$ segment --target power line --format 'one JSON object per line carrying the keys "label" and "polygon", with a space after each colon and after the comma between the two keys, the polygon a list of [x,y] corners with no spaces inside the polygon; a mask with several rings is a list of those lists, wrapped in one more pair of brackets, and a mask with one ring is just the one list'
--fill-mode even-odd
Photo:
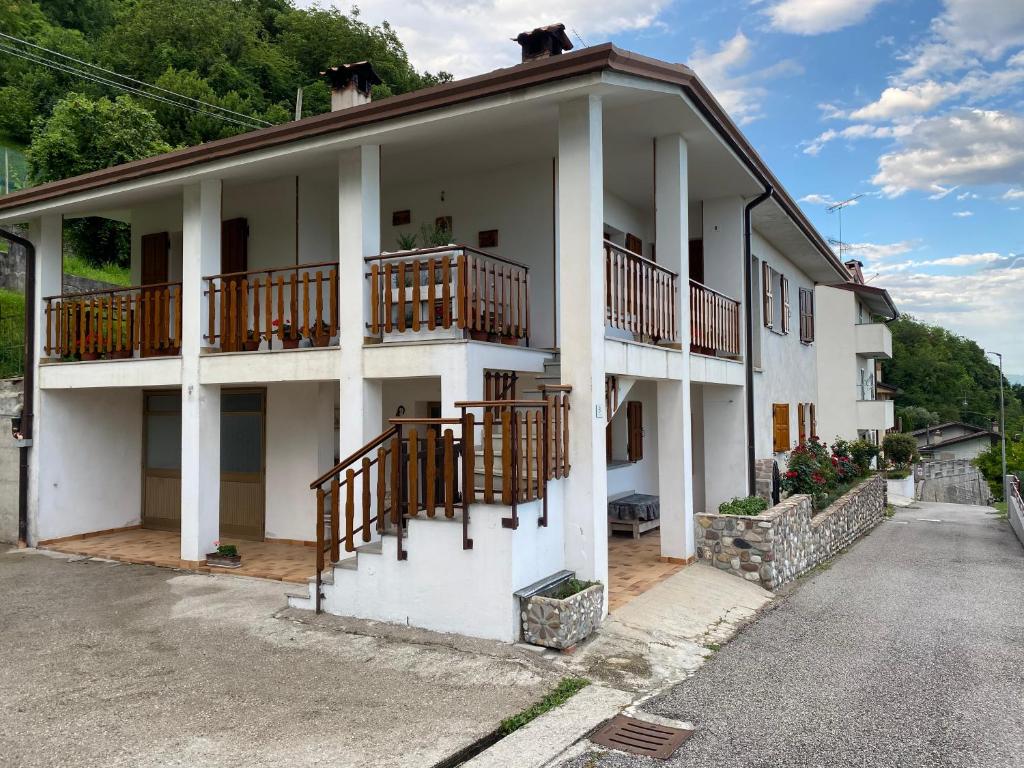
{"label": "power line", "polygon": [[[24,60],[110,87],[118,89],[146,98],[158,101],[193,112],[206,115],[247,128],[257,128],[262,127],[254,122],[246,122],[221,114],[194,107],[160,95],[146,92],[140,89],[120,83],[98,75],[82,71],[71,66],[47,60],[35,54],[0,44],[0,51],[8,53]],[[250,121],[256,118],[245,118]]]}

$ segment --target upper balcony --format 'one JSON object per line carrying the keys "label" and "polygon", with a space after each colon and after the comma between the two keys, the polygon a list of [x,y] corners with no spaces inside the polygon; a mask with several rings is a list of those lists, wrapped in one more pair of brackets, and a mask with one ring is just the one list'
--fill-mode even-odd
{"label": "upper balcony", "polygon": [[857,430],[875,430],[882,432],[890,428],[895,424],[894,407],[894,400],[857,400],[856,405],[856,414]]}
{"label": "upper balcony", "polygon": [[888,359],[892,357],[892,333],[884,322],[855,324],[855,351],[857,355],[868,358],[881,358]]}

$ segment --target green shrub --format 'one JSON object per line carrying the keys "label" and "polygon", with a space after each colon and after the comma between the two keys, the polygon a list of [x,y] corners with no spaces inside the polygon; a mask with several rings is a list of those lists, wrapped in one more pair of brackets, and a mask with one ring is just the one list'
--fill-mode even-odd
{"label": "green shrub", "polygon": [[823,498],[836,486],[838,474],[828,447],[816,438],[811,437],[792,451],[789,456],[787,468],[781,482],[782,489],[790,494],[809,494],[815,499]]}
{"label": "green shrub", "polygon": [[729,501],[721,503],[718,509],[720,514],[748,516],[754,516],[762,513],[768,508],[769,504],[767,500],[761,497],[753,496],[742,498],[736,497]]}
{"label": "green shrub", "polygon": [[559,584],[550,592],[546,596],[551,598],[563,600],[585,590],[590,587],[601,584],[597,581],[587,581],[579,580],[574,578],[566,581]]}
{"label": "green shrub", "polygon": [[918,459],[917,441],[912,435],[901,433],[889,433],[884,437],[882,447],[886,460],[899,468],[906,468]]}
{"label": "green shrub", "polygon": [[519,713],[503,720],[499,726],[498,731],[501,736],[507,736],[545,713],[562,705],[591,682],[584,678],[566,677],[561,680],[556,687],[540,701]]}
{"label": "green shrub", "polygon": [[866,440],[860,439],[849,443],[849,455],[856,467],[859,475],[865,475],[870,471],[872,461],[880,454],[880,447]]}
{"label": "green shrub", "polygon": [[904,479],[910,476],[912,470],[908,468],[903,468],[901,469],[893,469],[886,472],[886,478],[896,480]]}

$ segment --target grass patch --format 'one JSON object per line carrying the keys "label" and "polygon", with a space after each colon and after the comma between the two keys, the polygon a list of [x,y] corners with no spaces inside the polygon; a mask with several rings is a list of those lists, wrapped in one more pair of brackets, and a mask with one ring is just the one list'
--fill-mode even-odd
{"label": "grass patch", "polygon": [[24,318],[25,300],[21,293],[0,289],[0,379],[19,376],[23,374],[24,354]]}
{"label": "grass patch", "polygon": [[704,646],[708,649],[713,652],[717,652],[722,648],[721,644],[717,643],[709,643]]}
{"label": "grass patch", "polygon": [[130,286],[130,270],[117,264],[109,263],[99,266],[92,265],[77,255],[65,254],[63,262],[63,273],[123,286]]}
{"label": "grass patch", "polygon": [[884,513],[886,518],[891,518],[895,515],[896,511],[895,507],[891,504],[887,504]]}
{"label": "grass patch", "polygon": [[993,505],[996,511],[996,515],[999,519],[1004,520],[1008,519],[1008,501],[1001,501],[999,502],[994,502]]}
{"label": "grass patch", "polygon": [[747,516],[754,516],[759,515],[768,509],[769,503],[765,498],[754,496],[743,498],[734,498],[727,502],[721,502],[718,510],[719,514]]}
{"label": "grass patch", "polygon": [[497,730],[502,738],[521,728],[538,717],[560,706],[585,687],[591,683],[586,678],[567,677],[561,679],[557,686],[540,701],[519,713],[503,720]]}
{"label": "grass patch", "polygon": [[600,585],[599,581],[584,581],[576,579],[570,579],[557,585],[557,587],[551,591],[543,594],[546,597],[562,600],[579,593],[592,586]]}

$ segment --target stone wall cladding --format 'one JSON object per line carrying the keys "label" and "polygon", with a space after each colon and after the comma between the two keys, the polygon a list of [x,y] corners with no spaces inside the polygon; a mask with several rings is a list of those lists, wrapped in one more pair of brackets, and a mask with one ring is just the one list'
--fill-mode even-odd
{"label": "stone wall cladding", "polygon": [[19,466],[19,450],[10,434],[10,417],[20,415],[22,408],[22,379],[0,379],[0,542],[16,542],[18,534]]}
{"label": "stone wall cladding", "polygon": [[915,466],[916,499],[924,501],[980,505],[989,504],[991,494],[987,484],[979,469],[973,465],[969,459],[956,459],[924,462]]}
{"label": "stone wall cladding", "polygon": [[813,515],[810,496],[794,495],[756,517],[705,513],[696,515],[696,543],[699,556],[721,570],[725,570],[749,581],[758,582],[766,589],[774,590],[834,555],[883,520],[886,504],[886,481],[877,474],[852,489],[819,514]]}

